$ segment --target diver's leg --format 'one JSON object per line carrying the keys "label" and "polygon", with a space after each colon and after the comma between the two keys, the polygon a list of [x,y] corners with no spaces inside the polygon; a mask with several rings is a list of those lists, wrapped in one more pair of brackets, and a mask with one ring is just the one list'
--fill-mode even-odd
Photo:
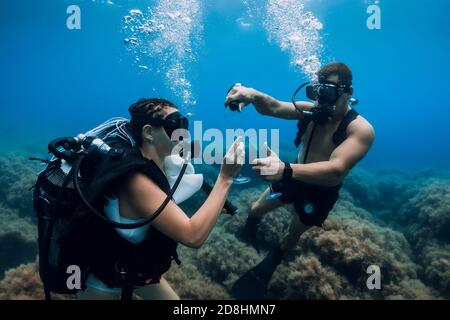
{"label": "diver's leg", "polygon": [[265,214],[279,207],[284,205],[284,203],[277,199],[271,200],[266,200],[267,196],[271,193],[271,189],[267,188],[256,201],[251,204],[250,212],[249,213],[249,217],[261,219]]}
{"label": "diver's leg", "polygon": [[265,285],[267,285],[276,269],[281,263],[284,256],[286,252],[292,249],[296,246],[301,235],[311,227],[305,226],[299,219],[298,215],[295,215],[293,218],[289,227],[289,230],[279,246],[271,250],[263,260],[263,261],[254,268],[253,271],[257,276],[260,281]]}
{"label": "diver's leg", "polygon": [[169,284],[164,278],[162,278],[158,284],[153,284],[142,287],[135,290],[135,293],[140,297],[145,300],[180,300],[180,298],[175,292]]}
{"label": "diver's leg", "polygon": [[298,215],[296,214],[295,213],[291,221],[288,232],[284,237],[280,245],[279,249],[282,253],[283,254],[292,249],[296,246],[302,234],[311,228],[310,226],[307,226],[303,224],[300,220]]}
{"label": "diver's leg", "polygon": [[303,225],[300,220],[297,213],[293,218],[289,227],[289,231],[283,239],[280,245],[270,251],[264,259],[260,263],[245,274],[233,285],[231,292],[236,299],[262,299],[266,298],[266,293],[268,285],[276,269],[281,263],[285,253],[296,246],[301,235],[311,227]]}
{"label": "diver's leg", "polygon": [[256,238],[257,231],[262,218],[265,214],[285,204],[277,199],[273,200],[267,200],[266,198],[271,192],[270,188],[267,188],[256,201],[251,204],[250,210],[243,231],[243,237],[245,241],[250,243],[253,246],[259,251],[259,247]]}
{"label": "diver's leg", "polygon": [[120,292],[115,293],[113,292],[105,292],[97,289],[91,288],[87,288],[84,290],[80,290],[77,294],[77,299],[80,300],[120,300]]}

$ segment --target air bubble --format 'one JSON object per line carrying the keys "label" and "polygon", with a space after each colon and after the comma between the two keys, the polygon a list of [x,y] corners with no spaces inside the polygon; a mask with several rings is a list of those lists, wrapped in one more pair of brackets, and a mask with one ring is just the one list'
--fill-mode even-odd
{"label": "air bubble", "polygon": [[124,40],[124,44],[129,45],[134,45],[132,46],[138,45],[138,39],[134,37],[130,37],[132,38],[125,38]]}
{"label": "air bubble", "polygon": [[145,65],[164,76],[166,84],[173,93],[182,100],[184,107],[192,106],[197,104],[192,92],[192,86],[188,76],[190,64],[197,59],[193,52],[201,39],[200,34],[202,27],[200,22],[202,13],[199,0],[187,0],[183,1],[171,0],[158,0],[155,6],[150,7],[142,13],[139,9],[132,9],[124,19],[124,25],[123,30],[127,37],[123,42],[128,46],[130,53],[139,59],[141,65]]}
{"label": "air bubble", "polygon": [[133,9],[129,11],[129,14],[133,16],[135,16],[142,15],[142,11],[138,9]]}
{"label": "air bubble", "polygon": [[322,46],[320,32],[323,28],[323,24],[310,12],[306,11],[302,1],[292,0],[268,0],[266,7],[266,11],[264,21],[264,25],[269,35],[269,39],[277,43],[282,51],[286,51],[290,55],[291,63],[299,68],[312,80],[316,77],[316,73],[320,69],[321,65],[319,58],[322,50]]}

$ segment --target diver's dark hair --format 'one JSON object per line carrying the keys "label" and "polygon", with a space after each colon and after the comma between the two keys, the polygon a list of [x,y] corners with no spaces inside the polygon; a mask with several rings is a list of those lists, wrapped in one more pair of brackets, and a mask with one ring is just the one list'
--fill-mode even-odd
{"label": "diver's dark hair", "polygon": [[332,75],[337,75],[339,79],[339,85],[343,85],[350,86],[352,85],[352,71],[346,64],[339,62],[334,61],[324,66],[319,70],[318,74],[318,78],[319,82],[324,81],[329,77]]}
{"label": "diver's dark hair", "polygon": [[157,121],[163,118],[163,114],[160,112],[165,108],[170,107],[178,109],[176,105],[169,101],[164,99],[158,98],[142,98],[130,106],[128,110],[131,116],[130,122],[127,127],[138,145],[142,145],[142,129],[144,125],[148,124],[158,126],[161,124]]}

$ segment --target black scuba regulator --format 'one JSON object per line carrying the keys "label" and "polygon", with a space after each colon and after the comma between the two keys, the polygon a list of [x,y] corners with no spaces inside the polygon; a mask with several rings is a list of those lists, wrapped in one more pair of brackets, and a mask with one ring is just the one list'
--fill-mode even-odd
{"label": "black scuba regulator", "polygon": [[71,163],[73,162],[80,156],[80,152],[90,153],[91,152],[97,152],[106,155],[107,153],[120,155],[122,153],[117,150],[112,148],[102,140],[98,138],[87,136],[83,134],[80,134],[75,137],[67,137],[57,138],[53,140],[49,143],[48,148],[49,152],[53,154],[56,158],[63,159]]}

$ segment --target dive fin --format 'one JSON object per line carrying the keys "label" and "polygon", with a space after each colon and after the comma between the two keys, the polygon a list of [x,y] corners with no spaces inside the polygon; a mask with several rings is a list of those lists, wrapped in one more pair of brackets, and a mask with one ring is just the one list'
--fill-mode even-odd
{"label": "dive fin", "polygon": [[283,252],[278,248],[269,253],[266,258],[236,281],[231,290],[231,292],[234,298],[238,299],[261,300],[266,298],[268,285],[273,274],[277,267],[282,262]]}
{"label": "dive fin", "polygon": [[235,299],[244,300],[262,300],[266,297],[268,281],[267,283],[261,280],[252,268],[240,278],[236,282],[233,286],[231,290],[232,295]]}

